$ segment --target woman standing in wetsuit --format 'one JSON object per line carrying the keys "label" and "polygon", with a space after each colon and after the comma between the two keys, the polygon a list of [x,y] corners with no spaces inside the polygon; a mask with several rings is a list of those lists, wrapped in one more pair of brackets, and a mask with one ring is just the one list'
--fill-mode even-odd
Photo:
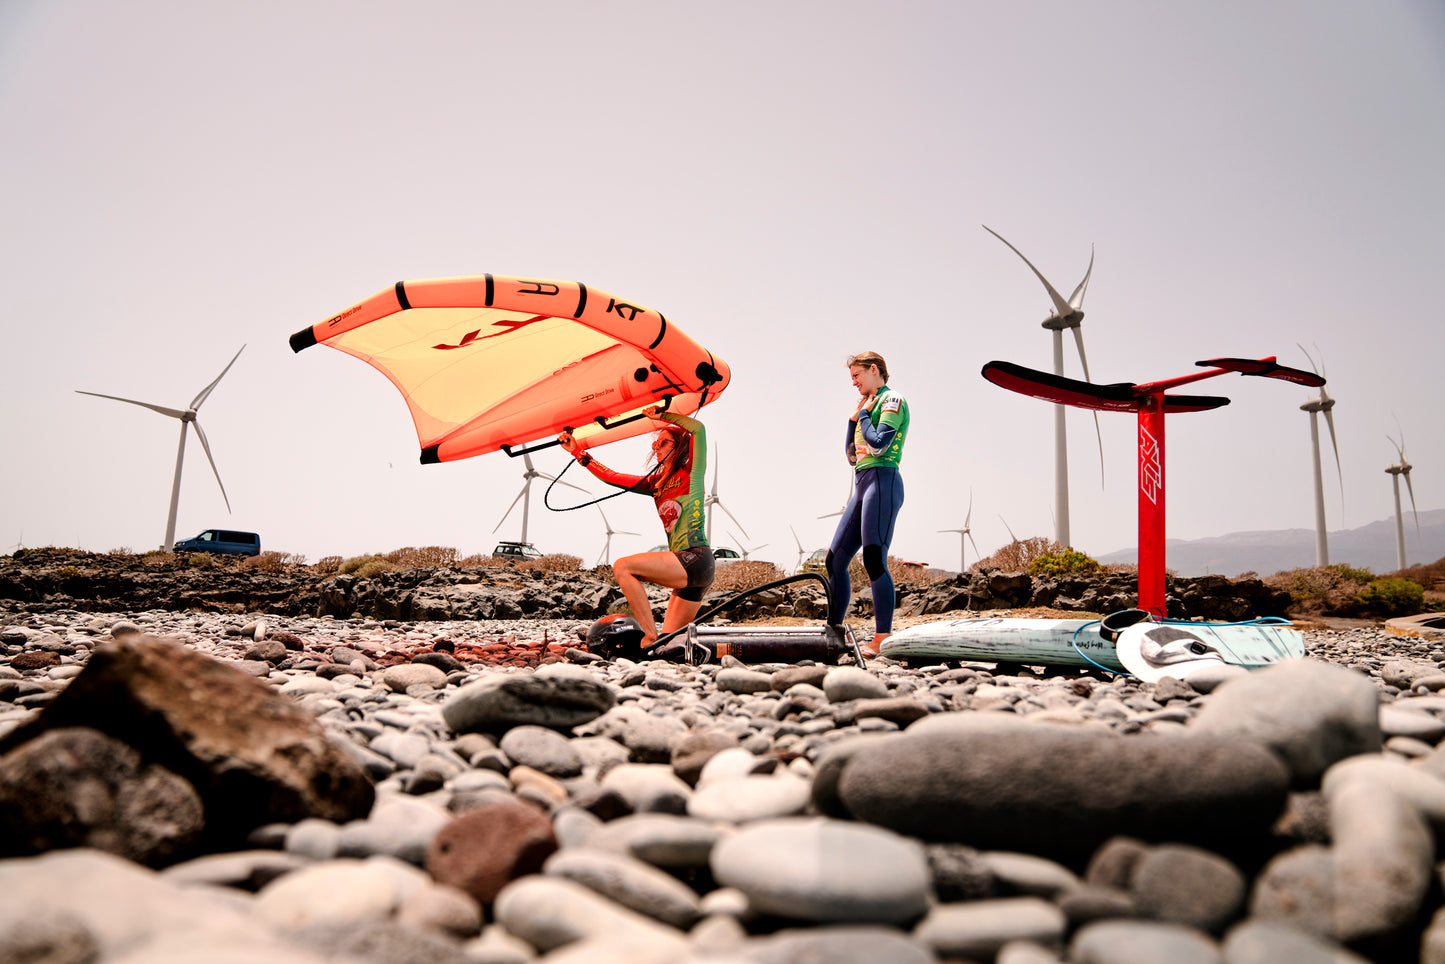
{"label": "woman standing in wetsuit", "polygon": [[664,423],[651,444],[656,466],[643,477],[621,473],[600,464],[567,431],[559,435],[558,442],[585,468],[604,483],[652,496],[668,537],[668,551],[640,553],[618,559],[613,567],[614,575],[644,635],[640,645],[645,648],[655,643],[659,634],[643,584],[647,582],[673,589],[661,632],[668,633],[686,626],[695,616],[706,591],[713,581],[715,562],[705,534],[704,483],[706,456],[706,433],[703,424],[692,418],[653,407],[647,410],[648,418]]}
{"label": "woman standing in wetsuit", "polygon": [[894,585],[888,566],[888,550],[905,493],[899,466],[909,423],[909,408],[903,397],[889,388],[887,363],[876,352],[865,352],[849,358],[847,364],[853,384],[861,396],[848,423],[845,453],[855,472],[854,492],[842,515],[825,560],[833,595],[833,609],[841,622],[851,600],[849,565],[861,546],[865,569],[870,578],[876,635],[863,648],[865,655],[877,655],[882,641],[890,635],[895,601]]}

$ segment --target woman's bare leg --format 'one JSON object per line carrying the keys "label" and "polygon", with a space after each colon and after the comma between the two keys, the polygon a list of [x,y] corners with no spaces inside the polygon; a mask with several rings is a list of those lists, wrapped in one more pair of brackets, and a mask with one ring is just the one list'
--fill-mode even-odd
{"label": "woman's bare leg", "polygon": [[[614,564],[614,575],[644,635],[641,644],[644,648],[657,640],[658,632],[643,582],[651,583],[672,589],[686,588],[688,579],[686,571],[673,552],[650,552],[623,557]],[[671,622],[673,604],[677,601],[675,597],[669,604],[666,624]]]}
{"label": "woman's bare leg", "polygon": [[670,599],[661,633],[666,634],[682,628],[692,622],[701,605],[701,600],[694,601],[682,599],[678,594],[674,593]]}

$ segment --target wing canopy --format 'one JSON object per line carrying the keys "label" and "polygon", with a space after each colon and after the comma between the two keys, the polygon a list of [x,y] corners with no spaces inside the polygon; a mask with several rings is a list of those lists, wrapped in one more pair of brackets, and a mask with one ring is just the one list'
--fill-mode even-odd
{"label": "wing canopy", "polygon": [[580,283],[488,275],[400,282],[291,337],[293,351],[323,343],[370,364],[389,379],[405,399],[416,428],[424,462],[451,461],[549,437],[568,427],[587,445],[596,445],[645,432],[652,426],[644,418],[617,425],[656,403],[689,415],[720,395],[730,380],[729,367],[657,312]]}

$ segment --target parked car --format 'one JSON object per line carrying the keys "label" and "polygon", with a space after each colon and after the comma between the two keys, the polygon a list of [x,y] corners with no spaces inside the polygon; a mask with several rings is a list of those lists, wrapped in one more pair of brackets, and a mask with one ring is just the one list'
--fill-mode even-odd
{"label": "parked car", "polygon": [[491,558],[516,561],[537,560],[543,558],[543,554],[529,543],[503,541],[494,548]]}
{"label": "parked car", "polygon": [[[736,561],[740,561],[743,557],[734,549],[718,547],[713,549],[713,553],[715,560],[715,564],[724,564]],[[659,545],[651,548],[649,552],[657,552],[668,551],[668,545]]]}
{"label": "parked car", "polygon": [[819,549],[811,553],[802,564],[801,571],[807,571],[826,572],[826,563],[827,549]]}
{"label": "parked car", "polygon": [[202,532],[196,536],[176,543],[173,547],[173,552],[203,552],[252,556],[258,555],[260,551],[260,542],[258,533],[219,529],[210,529]]}

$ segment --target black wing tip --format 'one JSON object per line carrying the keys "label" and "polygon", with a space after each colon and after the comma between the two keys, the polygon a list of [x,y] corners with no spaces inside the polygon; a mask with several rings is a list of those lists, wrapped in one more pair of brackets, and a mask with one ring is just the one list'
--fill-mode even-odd
{"label": "black wing tip", "polygon": [[313,328],[309,327],[290,335],[289,342],[293,351],[298,353],[302,350],[317,344],[318,342],[315,336]]}
{"label": "black wing tip", "polygon": [[440,444],[435,444],[421,449],[420,458],[420,464],[440,464],[440,460],[438,450]]}

